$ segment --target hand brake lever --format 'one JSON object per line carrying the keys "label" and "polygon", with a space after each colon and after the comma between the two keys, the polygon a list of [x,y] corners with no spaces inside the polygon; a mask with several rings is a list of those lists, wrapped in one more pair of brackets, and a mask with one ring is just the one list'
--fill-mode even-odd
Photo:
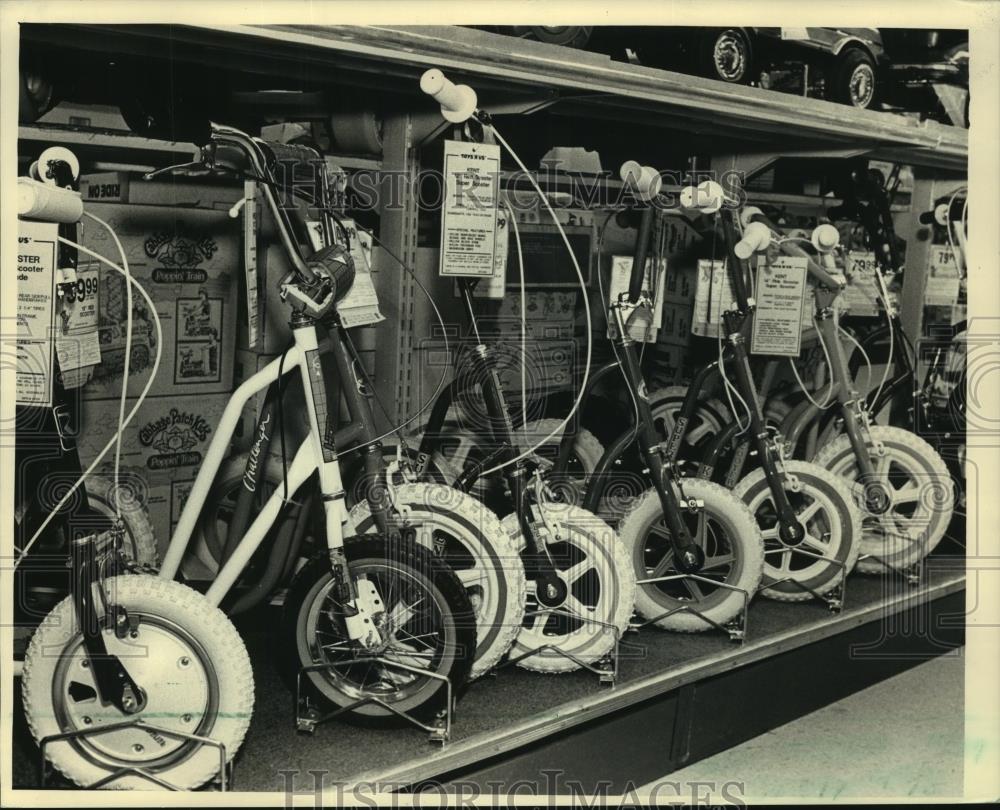
{"label": "hand brake lever", "polygon": [[212,171],[200,160],[186,163],[173,165],[145,173],[142,178],[148,181],[165,174],[181,173],[182,172],[189,174],[208,174]]}

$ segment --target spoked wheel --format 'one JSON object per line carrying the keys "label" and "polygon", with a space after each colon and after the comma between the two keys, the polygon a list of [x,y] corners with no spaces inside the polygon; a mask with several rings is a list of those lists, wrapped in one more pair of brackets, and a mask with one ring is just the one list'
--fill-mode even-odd
{"label": "spoked wheel", "polygon": [[[523,618],[526,593],[525,574],[518,550],[493,513],[472,497],[453,488],[435,484],[412,483],[399,486],[395,493],[395,504],[401,513],[397,517],[399,527],[412,529],[417,541],[450,567],[464,586],[475,614],[478,633],[478,641],[470,678],[474,679],[491,669],[508,650],[519,630]],[[367,500],[356,505],[350,512],[350,523],[360,535],[378,531]]]}
{"label": "spoked wheel", "polygon": [[746,503],[760,528],[764,541],[763,596],[782,601],[806,601],[812,597],[807,588],[824,595],[835,588],[853,568],[858,559],[861,533],[861,514],[853,505],[849,490],[842,479],[815,464],[798,461],[785,461],[785,490],[799,521],[805,529],[806,537],[799,547],[788,547],[780,540],[777,513],[764,471],[760,467],[741,480],[732,493]]}
{"label": "spoked wheel", "polygon": [[[669,533],[657,491],[651,488],[640,497],[621,523],[620,536],[629,554],[637,583],[636,608],[640,615],[664,629],[685,632],[698,632],[711,629],[711,623],[684,608],[696,610],[720,625],[737,616],[760,584],[763,562],[763,542],[752,515],[744,503],[719,485],[699,479],[683,479],[683,493],[689,498],[704,501],[704,510],[683,515],[688,531],[705,553],[705,563],[696,578],[681,577],[675,566]],[[673,576],[679,578],[641,584],[646,580]]]}
{"label": "spoked wheel", "polygon": [[300,668],[322,663],[332,667],[304,673],[301,682],[310,695],[329,707],[346,708],[345,719],[368,725],[395,725],[401,721],[386,705],[426,722],[447,706],[447,685],[433,674],[449,679],[455,697],[465,688],[476,647],[476,622],[467,596],[458,578],[427,549],[413,542],[370,535],[345,539],[345,551],[359,597],[369,608],[379,641],[371,648],[362,648],[346,634],[344,608],[336,595],[328,557],[322,554],[299,572],[285,602],[282,641],[284,645],[282,660],[292,685]]}
{"label": "spoked wheel", "polygon": [[[110,601],[126,609],[132,631],[121,640],[110,626],[102,632],[109,653],[117,655],[145,695],[145,707],[130,716],[100,701],[71,600],[67,598],[48,615],[31,640],[24,663],[22,691],[27,722],[36,743],[51,735],[76,731],[88,731],[137,718],[161,729],[208,738],[224,744],[230,761],[240,747],[250,723],[254,699],[253,673],[244,644],[229,619],[197,592],[178,583],[147,575],[126,575],[105,581]],[[195,789],[219,774],[218,748],[156,731],[132,727],[47,744],[45,754],[54,767],[75,783],[87,787],[125,767],[141,768],[176,788]],[[108,785],[117,789],[155,789],[158,785],[140,776],[126,774]]]}
{"label": "spoked wheel", "polygon": [[847,436],[841,435],[817,454],[815,462],[851,484],[856,504],[863,514],[863,529],[858,570],[864,573],[881,573],[887,569],[883,563],[896,567],[903,567],[919,561],[934,549],[947,531],[954,508],[954,487],[946,463],[925,440],[907,431],[894,427],[871,426],[870,439],[883,445],[885,455],[873,459],[877,482],[889,491],[891,502],[888,509],[880,514],[865,502],[872,489],[860,474],[856,458]]}
{"label": "spoked wheel", "polygon": [[[568,592],[564,601],[559,606],[546,606],[540,603],[534,591],[534,583],[529,583],[528,600],[522,627],[510,651],[512,658],[534,652],[517,663],[523,668],[544,673],[566,672],[597,662],[613,649],[617,636],[624,633],[633,610],[635,591],[635,582],[624,548],[612,528],[592,513],[572,505],[555,503],[544,505],[547,521],[556,528],[558,536],[546,547]],[[524,544],[516,514],[510,514],[501,523],[523,551]]]}

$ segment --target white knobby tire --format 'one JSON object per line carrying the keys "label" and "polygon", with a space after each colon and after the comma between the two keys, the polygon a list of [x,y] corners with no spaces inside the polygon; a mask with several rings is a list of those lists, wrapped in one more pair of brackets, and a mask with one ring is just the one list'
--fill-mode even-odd
{"label": "white knobby tire", "polygon": [[[924,439],[908,431],[896,427],[871,426],[871,439],[883,445],[886,455],[874,461],[878,480],[892,489],[892,505],[888,513],[879,516],[866,510],[863,484],[858,481],[860,473],[848,435],[841,435],[815,455],[814,463],[849,481],[857,505],[864,517],[858,571],[877,575],[887,569],[880,560],[896,568],[913,564],[932,552],[946,532],[951,520],[955,502],[953,481],[944,460]],[[898,487],[893,484],[894,480],[902,484]]]}
{"label": "white knobby tire", "polygon": [[[395,506],[403,512],[400,527],[414,527],[416,541],[447,562],[466,589],[472,603],[477,625],[477,647],[470,678],[477,678],[494,667],[511,646],[520,630],[524,614],[527,588],[524,569],[517,546],[504,530],[495,514],[468,494],[444,485],[425,483],[406,483],[395,488]],[[351,509],[345,533],[373,534],[378,530],[368,502],[363,500]]]}
{"label": "white knobby tire", "polygon": [[[197,734],[224,744],[230,761],[241,746],[250,723],[254,701],[253,672],[243,641],[226,616],[197,592],[181,584],[150,575],[126,575],[106,580],[108,600],[127,609],[130,619],[138,619],[137,636],[119,639],[111,628],[102,632],[109,653],[119,656],[129,674],[146,693],[147,705],[135,715],[125,715],[110,704],[101,707],[70,597],[62,601],[46,617],[34,635],[26,653],[22,679],[23,703],[28,726],[36,742],[55,734],[121,722],[138,717],[159,728]],[[81,740],[49,743],[45,754],[53,766],[71,781],[86,787],[127,766],[141,767],[180,789],[195,789],[219,774],[219,749],[135,728],[90,736]],[[155,784],[141,776],[127,775],[108,785],[116,789],[157,789]]]}
{"label": "white knobby tire", "polygon": [[[656,627],[679,632],[701,632],[713,628],[711,623],[690,612],[681,609],[686,606],[694,608],[716,623],[724,624],[739,615],[760,584],[764,559],[763,541],[752,514],[742,501],[722,486],[705,480],[685,478],[682,483],[684,494],[689,498],[703,500],[704,538],[705,564],[698,576],[718,581],[739,590],[715,586],[709,593],[704,592],[713,586],[698,580],[684,579],[658,583],[638,584],[636,591],[636,610],[644,619],[656,621]],[[677,570],[669,564],[672,556],[661,503],[655,489],[650,488],[637,499],[619,526],[620,537],[628,552],[637,581],[678,574]],[[689,531],[698,526],[688,520]],[[680,611],[668,616],[662,615],[674,610]]]}
{"label": "white knobby tire", "polygon": [[[524,622],[510,650],[512,658],[536,651],[516,664],[524,669],[544,673],[560,673],[579,669],[581,665],[552,649],[539,649],[548,646],[572,655],[586,664],[594,664],[612,651],[618,638],[625,632],[634,608],[635,582],[624,547],[612,528],[593,513],[570,504],[550,503],[544,506],[547,521],[556,528],[560,539],[553,538],[548,547],[555,560],[559,576],[569,587],[569,594],[561,609],[594,621],[586,621],[558,616],[540,606],[530,587]],[[503,518],[502,526],[522,550],[526,545],[515,513]]]}
{"label": "white knobby tire", "polygon": [[799,521],[805,521],[807,536],[801,545],[805,551],[822,555],[823,559],[806,556],[786,547],[778,538],[778,526],[770,490],[762,468],[756,469],[738,483],[732,493],[746,503],[760,528],[764,543],[763,595],[774,600],[794,602],[810,600],[812,596],[803,586],[823,595],[832,591],[855,566],[860,551],[861,513],[854,505],[850,492],[843,479],[810,462],[787,460],[783,462],[784,470],[798,481],[799,491],[785,488]]}
{"label": "white knobby tire", "polygon": [[[570,459],[565,473],[557,476],[551,472],[546,475],[546,484],[560,500],[580,505],[587,480],[593,472],[604,453],[604,446],[588,429],[580,427],[575,432]],[[562,419],[542,419],[527,422],[527,430],[519,424],[514,426],[519,452],[524,452],[553,434],[534,451],[538,456],[556,461],[563,431],[560,427]]]}
{"label": "white knobby tire", "polygon": [[127,558],[136,565],[155,568],[159,562],[157,542],[145,503],[146,490],[144,480],[134,480],[127,473],[121,476],[121,485],[116,489],[112,475],[93,473],[83,480],[90,508],[111,520],[116,518],[116,507],[120,510],[125,536],[124,552]]}
{"label": "white knobby tire", "polygon": [[[722,429],[729,421],[729,408],[718,399],[700,396],[692,422],[685,430],[684,443],[691,448],[697,448],[702,446]],[[650,406],[654,420],[664,426],[660,433],[666,441],[675,423],[688,391],[687,386],[668,386],[652,392],[649,397]]]}

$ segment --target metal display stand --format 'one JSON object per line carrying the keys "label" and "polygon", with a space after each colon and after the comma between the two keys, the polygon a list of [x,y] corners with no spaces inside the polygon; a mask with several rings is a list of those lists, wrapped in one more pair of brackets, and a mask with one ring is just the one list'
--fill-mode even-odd
{"label": "metal display stand", "polygon": [[596,619],[557,609],[546,609],[526,612],[525,618],[531,618],[545,613],[569,618],[593,625],[613,634],[614,643],[610,652],[593,663],[586,662],[571,653],[565,651],[552,644],[544,644],[508,659],[494,669],[502,669],[516,664],[534,655],[550,652],[573,662],[583,669],[597,675],[599,683],[614,686],[619,675],[619,660],[621,633],[615,625]]}
{"label": "metal display stand", "polygon": [[[41,762],[40,787],[45,788],[53,769],[45,756],[46,748],[54,743],[81,739],[131,728],[141,729],[177,739],[187,740],[216,748],[219,753],[219,773],[211,784],[217,785],[219,792],[227,792],[232,784],[232,764],[228,760],[227,750],[224,744],[213,739],[173,729],[168,729],[145,722],[140,718],[127,721],[88,729],[82,729],[46,736],[39,743]],[[104,788],[123,777],[131,775],[137,776],[167,790],[174,791],[186,790],[170,783],[144,768],[133,766],[126,766],[116,770],[107,776],[83,788],[93,790]]]}
{"label": "metal display stand", "polygon": [[[450,740],[455,704],[454,693],[451,681],[448,677],[395,661],[391,661],[381,656],[362,656],[345,661],[310,665],[299,669],[296,679],[296,731],[312,734],[317,726],[364,705],[376,705],[428,733],[429,742],[445,745]],[[446,706],[437,716],[433,724],[427,724],[376,697],[367,697],[322,715],[317,707],[302,690],[302,678],[304,674],[334,669],[365,663],[377,663],[417,675],[444,682],[446,693]]]}
{"label": "metal display stand", "polygon": [[803,592],[810,594],[813,598],[826,604],[830,612],[836,614],[841,612],[845,604],[846,598],[847,569],[845,564],[838,560],[828,558],[814,552],[807,551],[799,547],[785,547],[778,549],[765,550],[765,556],[770,553],[790,551],[830,563],[841,569],[843,573],[839,583],[826,594],[822,594],[791,577],[785,577],[758,587],[756,593],[768,590],[779,584],[789,582]]}
{"label": "metal display stand", "polygon": [[730,641],[742,644],[746,641],[748,621],[748,607],[752,595],[744,589],[725,583],[718,582],[696,574],[687,574],[682,573],[636,581],[637,586],[687,579],[698,581],[728,590],[741,593],[743,597],[743,605],[737,616],[725,623],[717,622],[690,605],[683,605],[666,611],[643,622],[630,625],[630,629],[638,630],[653,625],[673,615],[687,613],[696,616],[713,628],[727,634]]}

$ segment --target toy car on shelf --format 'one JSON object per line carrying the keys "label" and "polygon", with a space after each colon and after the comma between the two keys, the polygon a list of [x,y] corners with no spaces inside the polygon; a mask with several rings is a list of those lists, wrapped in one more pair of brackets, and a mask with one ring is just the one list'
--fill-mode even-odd
{"label": "toy car on shelf", "polygon": [[614,58],[625,58],[645,65],[701,75],[728,83],[753,84],[776,89],[790,65],[803,66],[805,89],[819,92],[832,100],[862,108],[871,108],[877,105],[881,81],[887,61],[879,30],[870,28],[819,28],[682,27],[494,26],[489,30],[538,41],[608,53]]}

